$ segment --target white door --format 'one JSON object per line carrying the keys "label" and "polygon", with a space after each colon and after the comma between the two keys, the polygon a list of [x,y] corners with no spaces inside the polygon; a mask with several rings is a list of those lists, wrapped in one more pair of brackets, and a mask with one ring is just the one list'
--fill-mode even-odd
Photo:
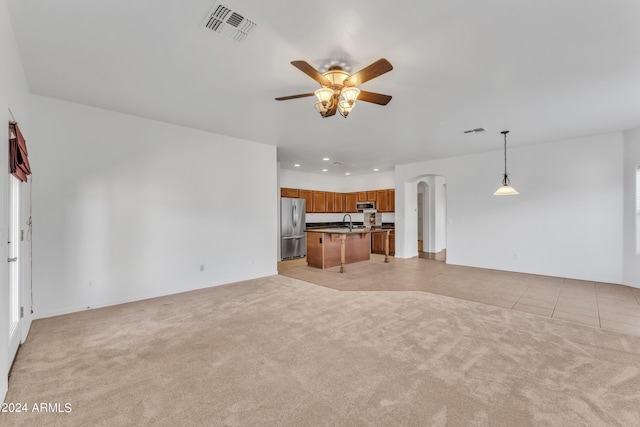
{"label": "white door", "polygon": [[9,294],[9,300],[10,304],[9,313],[9,366],[11,365],[15,356],[20,342],[21,336],[20,317],[21,319],[20,306],[20,288],[19,265],[20,261],[18,256],[20,248],[20,183],[14,176],[10,175],[9,194],[9,219],[8,252]]}

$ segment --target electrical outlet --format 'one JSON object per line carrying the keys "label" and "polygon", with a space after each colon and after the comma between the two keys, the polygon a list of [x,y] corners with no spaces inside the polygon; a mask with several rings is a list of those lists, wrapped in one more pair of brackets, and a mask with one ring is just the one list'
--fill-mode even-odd
{"label": "electrical outlet", "polygon": [[203,272],[205,268],[204,264],[201,264],[200,267],[200,271]]}
{"label": "electrical outlet", "polygon": [[516,260],[520,259],[519,258],[518,254],[516,253],[513,254],[513,259]]}

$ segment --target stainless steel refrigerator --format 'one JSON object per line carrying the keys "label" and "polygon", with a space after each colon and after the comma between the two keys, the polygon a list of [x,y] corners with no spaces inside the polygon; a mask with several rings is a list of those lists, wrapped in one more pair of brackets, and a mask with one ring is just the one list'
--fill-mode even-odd
{"label": "stainless steel refrigerator", "polygon": [[281,198],[281,257],[283,260],[288,259],[300,258],[306,256],[306,241],[305,224],[306,200],[295,198]]}

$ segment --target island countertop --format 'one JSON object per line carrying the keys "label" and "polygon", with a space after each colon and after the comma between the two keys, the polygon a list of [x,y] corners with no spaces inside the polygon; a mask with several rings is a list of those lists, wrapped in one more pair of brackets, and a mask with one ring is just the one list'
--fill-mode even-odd
{"label": "island countertop", "polygon": [[313,232],[335,234],[358,234],[374,232],[386,232],[392,229],[390,228],[383,228],[355,227],[350,230],[348,227],[331,227],[329,228],[311,228],[304,230],[307,232]]}

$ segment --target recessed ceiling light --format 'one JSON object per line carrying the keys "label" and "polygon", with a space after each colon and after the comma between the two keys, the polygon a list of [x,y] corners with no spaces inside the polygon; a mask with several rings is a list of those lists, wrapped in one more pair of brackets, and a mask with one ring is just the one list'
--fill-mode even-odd
{"label": "recessed ceiling light", "polygon": [[294,167],[300,167],[300,164],[294,164]]}
{"label": "recessed ceiling light", "polygon": [[352,174],[350,172],[346,172],[346,173],[344,174],[348,176]]}
{"label": "recessed ceiling light", "polygon": [[325,168],[326,169],[322,169],[323,172],[327,172],[329,170]]}
{"label": "recessed ceiling light", "polygon": [[325,157],[321,160],[325,161],[329,161],[331,159],[327,157]]}
{"label": "recessed ceiling light", "polygon": [[377,172],[378,170],[379,172],[379,168],[374,168],[373,171]]}

